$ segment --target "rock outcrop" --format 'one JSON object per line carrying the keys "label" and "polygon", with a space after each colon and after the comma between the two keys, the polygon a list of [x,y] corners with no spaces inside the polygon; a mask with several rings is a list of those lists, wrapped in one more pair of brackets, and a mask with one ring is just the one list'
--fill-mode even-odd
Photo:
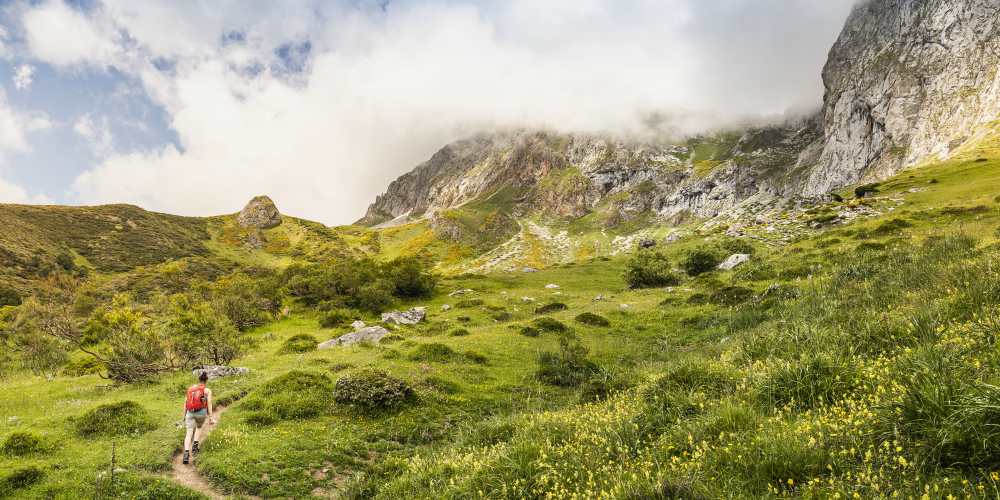
{"label": "rock outcrop", "polygon": [[317,347],[319,349],[327,349],[338,346],[345,346],[365,342],[378,343],[384,337],[390,333],[386,328],[379,326],[372,326],[363,328],[351,333],[346,334],[337,338],[320,343]]}
{"label": "rock outcrop", "polygon": [[248,368],[240,367],[233,367],[221,365],[206,365],[202,366],[197,366],[192,369],[192,375],[198,377],[203,372],[207,373],[209,380],[246,374],[250,371]]}
{"label": "rock outcrop", "polygon": [[237,217],[237,221],[239,225],[246,228],[269,229],[280,225],[282,221],[281,215],[273,201],[268,196],[257,196],[252,199],[240,212]]}
{"label": "rock outcrop", "polygon": [[998,118],[1000,110],[1000,3],[995,0],[869,0],[855,7],[831,52],[823,73],[825,88],[823,149],[817,166],[808,177],[803,190],[807,194],[815,194],[856,182],[865,177],[880,178],[927,159],[943,159],[975,135],[977,128]]}
{"label": "rock outcrop", "polygon": [[415,307],[406,311],[394,311],[381,314],[381,320],[386,323],[404,325],[412,325],[423,321],[426,315],[426,308],[422,307]]}

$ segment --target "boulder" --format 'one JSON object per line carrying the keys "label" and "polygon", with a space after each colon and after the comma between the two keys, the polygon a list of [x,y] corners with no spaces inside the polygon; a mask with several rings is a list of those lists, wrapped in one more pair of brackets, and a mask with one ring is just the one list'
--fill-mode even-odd
{"label": "boulder", "polygon": [[441,310],[446,312],[452,309],[452,306],[449,304],[445,304],[441,306]]}
{"label": "boulder", "polygon": [[366,327],[366,324],[362,321],[358,320],[351,323],[351,327],[356,331],[360,330]]}
{"label": "boulder", "polygon": [[547,289],[559,289],[560,287],[559,285],[555,284],[548,284],[544,287]]}
{"label": "boulder", "polygon": [[247,228],[267,229],[275,227],[282,223],[281,215],[273,201],[268,196],[257,196],[252,199],[240,212],[237,217],[237,221],[240,226]]}
{"label": "boulder", "polygon": [[521,300],[522,302],[527,303],[531,303],[535,302],[535,299],[533,297],[523,296],[522,295]]}
{"label": "boulder", "polygon": [[449,293],[449,297],[454,297],[463,296],[469,294],[474,293],[474,290],[470,289],[460,289]]}
{"label": "boulder", "polygon": [[720,264],[718,265],[718,269],[723,270],[731,270],[745,263],[750,260],[751,256],[748,254],[733,254],[726,259]]}
{"label": "boulder", "polygon": [[381,319],[383,322],[403,325],[412,325],[420,322],[426,317],[426,308],[422,307],[416,307],[406,311],[394,311],[382,314]]}
{"label": "boulder", "polygon": [[523,267],[522,270],[523,273],[532,273],[537,272],[537,269],[536,269],[532,267]]}
{"label": "boulder", "polygon": [[226,377],[242,375],[248,373],[250,370],[244,367],[233,367],[218,365],[206,365],[202,366],[197,366],[192,369],[192,375],[196,377],[200,376],[201,372],[207,372],[209,380]]}
{"label": "boulder", "polygon": [[319,349],[326,349],[338,346],[344,346],[356,344],[362,342],[367,342],[378,343],[382,338],[390,333],[386,328],[379,326],[370,326],[351,333],[346,334],[340,337],[320,343],[317,347]]}

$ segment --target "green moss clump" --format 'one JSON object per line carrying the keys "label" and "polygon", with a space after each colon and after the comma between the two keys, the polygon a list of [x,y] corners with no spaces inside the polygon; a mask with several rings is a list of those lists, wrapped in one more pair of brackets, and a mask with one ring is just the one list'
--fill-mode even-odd
{"label": "green moss clump", "polygon": [[136,402],[127,400],[115,403],[102,405],[87,412],[75,422],[76,433],[83,437],[110,437],[144,433],[156,428],[154,421],[145,409]]}
{"label": "green moss clump", "polygon": [[480,306],[484,305],[484,301],[481,299],[467,299],[459,301],[455,304],[455,308],[471,308]]}
{"label": "green moss clump", "polygon": [[453,360],[457,354],[453,349],[446,345],[438,343],[431,343],[418,346],[414,351],[409,354],[407,358],[412,361],[425,362],[448,362]]}
{"label": "green moss clump", "polygon": [[281,420],[309,419],[326,413],[331,409],[333,384],[331,378],[319,373],[294,370],[270,380],[251,393],[241,404],[242,408],[253,412],[247,419],[248,424],[265,425]]}
{"label": "green moss clump", "polygon": [[541,332],[539,329],[531,326],[522,326],[518,331],[520,335],[528,337],[536,337],[540,336]]}
{"label": "green moss clump", "polygon": [[287,339],[279,350],[280,355],[281,354],[304,353],[316,350],[319,343],[317,339],[311,335],[307,334],[298,334]]}
{"label": "green moss clump", "polygon": [[546,304],[536,308],[535,312],[538,314],[548,314],[554,312],[562,311],[568,309],[568,307],[566,304],[558,302],[554,302],[552,303]]}
{"label": "green moss clump", "polygon": [[25,489],[40,482],[44,478],[45,473],[41,468],[34,466],[30,466],[17,469],[0,480],[0,494],[7,492],[12,492],[18,490]]}
{"label": "green moss clump", "polygon": [[45,451],[47,447],[42,439],[32,433],[26,432],[15,432],[8,436],[0,447],[0,453],[9,456],[24,456]]}
{"label": "green moss clump", "polygon": [[414,393],[411,387],[404,381],[392,376],[382,370],[367,369],[342,378],[338,380],[334,389],[334,398],[337,403],[353,407],[368,412],[376,412],[394,409],[414,399]]}
{"label": "green moss clump", "polygon": [[610,327],[610,321],[599,315],[588,312],[584,312],[575,317],[575,321],[591,326],[604,327]]}
{"label": "green moss clump", "polygon": [[470,332],[466,329],[462,328],[458,328],[453,330],[449,333],[449,336],[455,337],[466,336],[470,335]]}
{"label": "green moss clump", "polygon": [[537,319],[532,323],[534,327],[542,331],[562,333],[570,330],[568,326],[559,321],[549,317],[543,317]]}

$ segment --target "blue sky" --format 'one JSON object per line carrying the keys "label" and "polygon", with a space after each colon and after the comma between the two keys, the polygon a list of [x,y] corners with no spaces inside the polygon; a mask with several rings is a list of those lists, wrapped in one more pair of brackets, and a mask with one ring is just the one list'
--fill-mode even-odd
{"label": "blue sky", "polygon": [[270,194],[284,212],[333,224],[354,221],[390,180],[413,167],[446,143],[473,133],[500,127],[542,127],[571,132],[647,133],[642,118],[652,112],[674,117],[671,127],[686,134],[760,116],[772,118],[817,107],[821,101],[820,68],[853,2],[797,0],[427,0],[361,0],[274,2],[262,0],[42,0],[0,2],[0,202],[82,204],[125,202],[172,213],[203,215],[234,212],[254,194]]}

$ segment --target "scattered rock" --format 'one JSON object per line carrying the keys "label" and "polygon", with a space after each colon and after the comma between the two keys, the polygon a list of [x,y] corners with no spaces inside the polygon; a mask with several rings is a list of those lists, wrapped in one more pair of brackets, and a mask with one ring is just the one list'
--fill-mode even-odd
{"label": "scattered rock", "polygon": [[537,272],[537,269],[530,267],[523,267],[522,270],[523,273],[532,273]]}
{"label": "scattered rock", "polygon": [[282,221],[280,213],[272,200],[266,196],[257,196],[252,199],[240,212],[237,217],[237,221],[240,226],[248,228],[268,229],[280,225]]}
{"label": "scattered rock", "polygon": [[426,317],[426,308],[422,307],[415,307],[407,311],[395,311],[381,314],[381,320],[387,323],[405,325],[412,325],[420,322]]}
{"label": "scattered rock", "polygon": [[676,232],[672,232],[666,236],[665,240],[667,243],[671,243],[677,241],[681,239],[681,237],[680,233]]}
{"label": "scattered rock", "polygon": [[359,320],[358,320],[351,323],[351,327],[356,331],[360,330],[366,327],[366,325],[363,321]]}
{"label": "scattered rock", "polygon": [[344,346],[356,344],[362,342],[367,342],[378,343],[382,338],[390,333],[386,328],[379,326],[370,326],[328,341],[321,343],[316,347],[319,349],[326,349],[338,346]]}
{"label": "scattered rock", "polygon": [[630,305],[628,304],[620,304],[619,307],[624,310],[630,308]]}
{"label": "scattered rock", "polygon": [[536,299],[532,297],[525,296],[521,296],[521,301],[527,303],[531,303],[535,302]]}
{"label": "scattered rock", "polygon": [[559,289],[560,287],[559,285],[555,284],[548,284],[544,287],[547,289]]}
{"label": "scattered rock", "polygon": [[718,269],[725,270],[731,270],[745,263],[750,260],[751,256],[748,254],[733,254],[726,259],[718,265]]}
{"label": "scattered rock", "polygon": [[192,369],[192,375],[198,377],[203,372],[207,372],[209,380],[232,376],[237,376],[249,373],[250,369],[243,367],[233,367],[218,365],[206,365],[202,366],[197,366]]}
{"label": "scattered rock", "polygon": [[596,302],[605,300],[605,298],[603,294],[598,294],[600,295],[595,296],[592,300]]}
{"label": "scattered rock", "polygon": [[451,292],[448,297],[456,297],[465,295],[473,293],[475,293],[475,291],[471,289],[462,289]]}
{"label": "scattered rock", "polygon": [[450,304],[445,304],[441,306],[441,310],[444,311],[448,311],[453,308],[452,307]]}

